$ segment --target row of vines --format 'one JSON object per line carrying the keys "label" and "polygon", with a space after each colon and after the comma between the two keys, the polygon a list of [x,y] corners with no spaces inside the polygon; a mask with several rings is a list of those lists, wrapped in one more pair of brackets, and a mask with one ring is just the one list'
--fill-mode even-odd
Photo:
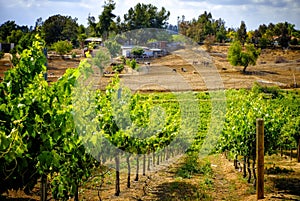
{"label": "row of vines", "polygon": [[[43,53],[44,43],[38,36],[32,46],[21,54],[19,63],[7,72],[3,81],[0,85],[0,173],[0,194],[10,189],[22,189],[29,194],[37,183],[41,183],[41,199],[46,201],[48,190],[51,189],[51,199],[62,200],[67,200],[71,197],[79,199],[78,188],[97,174],[100,178],[106,174],[93,171],[98,167],[105,165],[114,167],[116,172],[116,195],[120,194],[119,174],[123,166],[127,163],[128,177],[128,187],[130,187],[130,159],[135,160],[137,172],[135,180],[138,180],[139,170],[139,159],[143,157],[143,174],[145,174],[146,157],[148,161],[148,170],[150,170],[150,159],[153,165],[158,164],[163,158],[168,159],[173,156],[184,153],[193,142],[194,136],[198,132],[199,118],[195,112],[199,107],[193,93],[183,93],[163,95],[142,95],[138,93],[132,95],[130,90],[121,85],[117,76],[105,91],[93,90],[88,81],[93,74],[93,65],[102,61],[95,62],[89,57],[81,62],[77,69],[68,69],[63,77],[56,82],[51,84],[44,80],[46,58]],[[202,134],[204,136],[205,127],[201,126]],[[208,113],[210,108],[206,106]]]}
{"label": "row of vines", "polygon": [[[299,113],[299,95],[293,91],[284,91],[256,86],[251,91],[243,90],[226,90],[226,100],[213,99],[219,92],[190,92],[170,93],[134,94],[127,88],[122,85],[118,77],[114,78],[104,91],[95,90],[90,80],[93,75],[93,63],[92,58],[87,58],[82,61],[77,69],[68,69],[63,77],[54,83],[48,84],[43,75],[46,71],[46,59],[43,53],[44,43],[37,35],[36,39],[32,46],[21,54],[20,61],[15,67],[7,72],[3,81],[0,85],[0,194],[10,189],[22,189],[28,194],[39,181],[42,185],[41,190],[42,201],[47,199],[47,189],[51,189],[51,198],[58,200],[67,200],[71,197],[79,199],[78,188],[95,177],[103,178],[108,171],[96,172],[101,167],[108,166],[114,168],[116,173],[116,188],[115,195],[120,195],[120,171],[128,171],[127,187],[130,187],[132,165],[134,164],[136,172],[135,181],[139,179],[139,168],[141,159],[143,175],[161,162],[186,152],[201,152],[202,144],[207,138],[208,132],[218,132],[212,124],[223,127],[221,135],[212,136],[211,140],[216,141],[208,145],[215,147],[208,150],[227,152],[236,157],[243,156],[244,163],[250,164],[250,160],[255,161],[255,122],[257,117],[265,119],[265,153],[270,154],[275,153],[280,148],[287,149],[299,146],[299,126],[300,122]],[[226,105],[226,117],[225,115],[224,104]]]}
{"label": "row of vines", "polygon": [[300,105],[300,96],[297,91],[281,90],[275,87],[264,87],[257,84],[250,90],[227,90],[227,110],[225,123],[223,131],[219,141],[218,147],[221,151],[226,153],[229,158],[234,158],[234,165],[237,169],[242,167],[243,176],[246,177],[248,171],[248,182],[251,183],[251,175],[253,175],[254,181],[253,179],[254,186],[256,181],[255,165],[256,157],[256,118],[263,118],[265,123],[264,128],[264,145],[265,143],[264,153],[269,155],[277,153],[283,150],[298,150],[298,162],[300,162]]}

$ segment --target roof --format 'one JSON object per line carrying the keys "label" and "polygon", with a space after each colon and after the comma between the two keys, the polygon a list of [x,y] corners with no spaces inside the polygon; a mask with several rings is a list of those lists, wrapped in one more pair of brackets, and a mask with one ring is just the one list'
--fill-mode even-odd
{"label": "roof", "polygon": [[87,42],[102,42],[102,38],[95,37],[91,37],[84,40]]}

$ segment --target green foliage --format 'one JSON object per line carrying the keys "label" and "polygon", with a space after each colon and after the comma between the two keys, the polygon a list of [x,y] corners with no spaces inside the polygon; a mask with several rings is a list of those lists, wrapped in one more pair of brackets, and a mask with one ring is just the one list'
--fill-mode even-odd
{"label": "green foliage", "polygon": [[22,51],[26,49],[31,46],[33,42],[35,39],[35,34],[33,33],[26,33],[25,35],[24,33],[16,45],[16,49],[19,54],[23,52]]}
{"label": "green foliage", "polygon": [[11,35],[7,37],[7,42],[9,43],[13,43],[17,44],[20,39],[22,38],[23,34],[24,33],[20,30],[12,30],[11,34],[9,34]]}
{"label": "green foliage", "polygon": [[185,158],[184,164],[177,170],[176,175],[177,176],[184,178],[193,178],[191,177],[195,174],[202,174],[207,176],[212,174],[212,170],[211,165],[209,162],[203,161],[205,162],[200,162],[197,152],[191,152],[190,154],[189,152]]}
{"label": "green foliage", "polygon": [[183,17],[180,22],[179,27],[180,33],[192,39],[196,42],[202,42],[209,36],[214,36],[217,40],[218,42],[222,42],[226,40],[227,36],[226,35],[225,21],[220,18],[216,20],[212,18],[212,14],[205,11],[203,14],[199,15],[198,19],[193,19],[192,21],[188,22]]}
{"label": "green foliage", "polygon": [[101,47],[96,53],[95,57],[93,59],[92,57],[93,64],[99,68],[101,73],[103,73],[104,69],[110,64],[111,60],[111,56],[108,49],[103,47]]}
{"label": "green foliage", "polygon": [[128,60],[126,61],[126,65],[127,65],[131,68],[135,70],[136,69],[139,67],[135,59],[130,59],[132,60]]}
{"label": "green foliage", "polygon": [[237,33],[237,40],[244,46],[245,41],[246,43],[247,36],[247,32],[246,25],[244,21],[241,21],[240,27],[238,28]]}
{"label": "green foliage", "polygon": [[134,8],[130,8],[126,14],[124,16],[124,22],[122,25],[122,29],[123,27],[124,31],[133,30],[143,28],[163,28],[165,25],[170,15],[170,13],[171,12],[167,11],[163,6],[160,11],[156,6],[149,4],[137,3]]}
{"label": "green foliage", "polygon": [[108,49],[112,57],[116,57],[120,54],[121,50],[121,45],[114,40],[112,41],[113,40],[108,40],[104,42],[104,46]]}
{"label": "green foliage", "polygon": [[123,64],[119,64],[112,67],[112,69],[113,71],[121,73],[120,72],[124,69],[124,65]]}
{"label": "green foliage", "polygon": [[10,189],[17,189],[25,187],[25,191],[28,192],[32,189],[42,175],[51,177],[51,187],[54,199],[68,199],[76,193],[76,186],[80,185],[84,178],[88,178],[91,169],[95,163],[94,159],[89,155],[87,155],[81,141],[76,133],[72,112],[72,106],[71,89],[75,84],[76,80],[85,67],[81,65],[76,69],[67,70],[66,74],[57,82],[50,85],[44,80],[43,75],[46,70],[44,64],[46,59],[43,53],[44,43],[37,35],[35,40],[30,48],[23,51],[20,58],[20,62],[13,68],[6,73],[4,80],[0,85],[0,126],[1,130],[0,135],[1,144],[0,149],[0,168],[5,171],[0,171],[0,178],[1,192]]}
{"label": "green foliage", "polygon": [[63,55],[70,52],[73,48],[72,44],[68,41],[58,41],[54,43],[53,42],[52,46],[55,51],[60,55]]}
{"label": "green foliage", "polygon": [[280,88],[275,86],[273,87],[269,87],[260,85],[257,83],[256,82],[252,88],[252,91],[257,94],[263,93],[268,94],[272,95],[271,96],[271,98],[275,99],[277,98],[281,98],[284,96],[280,93],[282,92]]}
{"label": "green foliage", "polygon": [[61,41],[67,40],[72,42],[77,40],[78,30],[77,18],[73,19],[69,16],[64,16],[57,14],[58,15],[51,16],[46,20],[42,26],[42,34],[44,39],[49,46],[56,42]]}
{"label": "green foliage", "polygon": [[18,26],[15,22],[16,21],[7,21],[1,25],[0,28],[0,42],[8,42],[7,38],[13,33],[11,32],[15,32],[16,34],[16,31],[21,29],[23,27]]}
{"label": "green foliage", "polygon": [[278,41],[281,46],[285,48],[289,46],[289,43],[291,39],[291,32],[292,32],[294,28],[289,23],[285,22],[286,23],[280,23],[276,24],[274,28],[274,32],[278,37]]}
{"label": "green foliage", "polygon": [[231,43],[231,44],[228,51],[228,57],[227,57],[231,65],[236,66],[244,66],[243,72],[245,73],[248,66],[249,65],[256,65],[256,59],[257,61],[259,54],[260,56],[260,49],[256,49],[253,44],[248,44],[245,46],[246,50],[244,51],[239,41],[235,41]]}
{"label": "green foliage", "polygon": [[0,51],[0,59],[2,59],[3,58],[5,53],[3,52],[5,51]]}
{"label": "green foliage", "polygon": [[[255,143],[256,135],[256,118],[263,118],[264,120],[265,149],[264,150],[266,154],[271,154],[276,153],[279,149],[279,147],[292,147],[288,145],[292,145],[295,146],[299,136],[297,133],[294,139],[295,130],[299,128],[299,120],[297,123],[297,114],[299,114],[299,107],[295,106],[299,103],[299,95],[293,92],[286,94],[282,91],[274,88],[270,88],[255,86],[251,91],[241,90],[243,91],[229,90],[226,95],[227,97],[227,110],[225,126],[220,139],[220,147],[223,151],[228,150],[234,155],[239,155],[252,158],[255,158],[256,142]],[[267,95],[272,94],[271,99]]]}
{"label": "green foliage", "polygon": [[137,46],[133,48],[132,47],[131,54],[133,54],[135,57],[139,57],[143,55],[144,51],[142,47]]}
{"label": "green foliage", "polygon": [[115,8],[115,4],[114,0],[109,0],[104,2],[106,4],[102,7],[104,8],[101,14],[100,16],[99,14],[99,24],[98,22],[99,32],[100,36],[105,40],[109,37],[109,32],[113,23],[114,23],[113,19],[117,16],[112,13]]}

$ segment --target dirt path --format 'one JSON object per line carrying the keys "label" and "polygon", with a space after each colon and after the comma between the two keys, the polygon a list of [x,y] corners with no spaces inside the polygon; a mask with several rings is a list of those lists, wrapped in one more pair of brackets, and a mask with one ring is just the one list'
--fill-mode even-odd
{"label": "dirt path", "polygon": [[[172,162],[161,163],[161,165],[151,168],[153,172],[147,172],[145,176],[139,174],[139,181],[135,182],[134,179],[135,175],[131,174],[131,188],[126,188],[127,178],[126,172],[121,172],[121,193],[118,197],[114,195],[115,189],[115,176],[113,168],[105,178],[104,183],[99,190],[99,186],[101,182],[99,177],[95,177],[94,180],[87,183],[79,189],[79,194],[80,200],[93,201],[97,200],[108,201],[193,201],[197,200],[212,201],[221,201],[225,200],[232,201],[256,201],[256,195],[252,184],[248,184],[245,178],[242,177],[242,173],[234,169],[233,162],[226,159],[222,153],[217,155],[213,155],[199,161],[201,162],[208,163],[212,171],[208,174],[194,174],[189,178],[184,178],[178,175],[178,171],[185,163],[184,157],[181,157]],[[300,200],[300,164],[295,161],[290,161],[289,157],[281,157],[277,155],[265,157],[265,166],[269,171],[265,176],[265,197],[264,201]],[[0,200],[39,200],[39,185],[36,186],[31,196],[25,195],[23,191],[11,191],[3,197],[0,196]]]}
{"label": "dirt path", "polygon": [[[211,156],[209,158],[213,172],[211,175],[196,174],[189,178],[185,178],[179,177],[176,173],[183,164],[183,158],[180,158],[177,163],[166,164],[161,166],[161,170],[152,172],[146,176],[141,176],[140,182],[132,182],[133,184],[129,190],[125,185],[121,185],[121,195],[117,197],[113,195],[114,191],[113,192],[114,183],[110,183],[109,185],[105,185],[102,191],[102,200],[110,200],[114,201],[127,200],[154,201],[161,201],[202,200],[256,200],[251,198],[253,191],[250,189],[253,188],[251,184],[247,184],[245,180],[243,180],[234,168],[231,162],[230,162],[222,155],[217,155]],[[126,180],[122,179],[122,184],[126,184]],[[113,180],[113,178],[108,178],[109,182]],[[126,178],[126,176],[124,175],[120,177]]]}

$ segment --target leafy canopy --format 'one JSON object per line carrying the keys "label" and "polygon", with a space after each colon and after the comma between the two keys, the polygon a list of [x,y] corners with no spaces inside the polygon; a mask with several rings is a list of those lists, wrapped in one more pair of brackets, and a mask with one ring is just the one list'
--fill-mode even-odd
{"label": "leafy canopy", "polygon": [[228,51],[228,59],[231,65],[236,66],[242,66],[244,67],[243,72],[246,72],[246,68],[250,65],[256,65],[256,62],[260,53],[260,49],[256,49],[253,44],[249,44],[245,45],[245,49],[244,51],[241,44],[239,41],[235,41],[231,43],[231,44]]}
{"label": "leafy canopy", "polygon": [[57,41],[59,42],[55,42],[52,46],[57,53],[61,55],[65,54],[71,51],[73,47],[72,48],[72,44],[68,41]]}

